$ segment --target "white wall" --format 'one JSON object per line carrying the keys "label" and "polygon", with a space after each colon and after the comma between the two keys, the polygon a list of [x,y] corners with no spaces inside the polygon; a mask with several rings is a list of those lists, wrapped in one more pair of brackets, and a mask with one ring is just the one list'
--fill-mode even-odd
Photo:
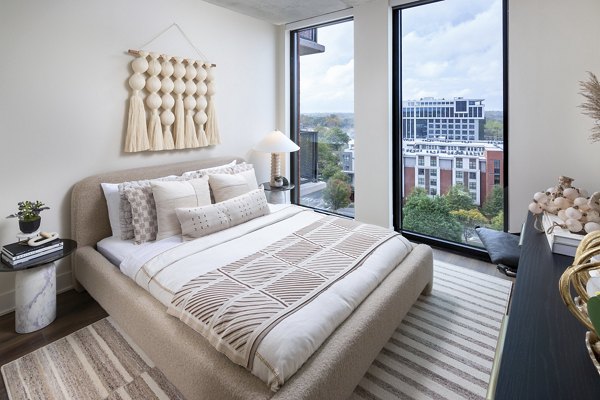
{"label": "white wall", "polygon": [[374,1],[354,7],[354,30],[355,100],[355,205],[356,219],[387,227],[392,227],[392,128],[391,83],[392,79],[391,68],[391,11],[386,1]]}
{"label": "white wall", "polygon": [[556,185],[559,174],[576,178],[574,185],[593,191],[600,191],[600,143],[591,144],[588,139],[593,122],[590,118],[583,115],[578,107],[584,99],[580,94],[579,81],[587,79],[586,70],[600,76],[600,25],[597,20],[600,15],[600,0],[582,0],[575,2],[567,2],[559,0],[514,0],[510,2],[509,35],[509,202],[510,231],[519,231],[527,212],[526,208],[534,192]]}
{"label": "white wall", "polygon": [[[276,126],[277,70],[277,27],[198,0],[154,1],[131,0],[77,1],[73,0],[41,1],[7,0],[0,3],[0,52],[2,59],[0,83],[0,168],[2,191],[0,198],[0,216],[14,212],[18,201],[26,199],[44,201],[52,209],[43,213],[42,230],[59,231],[62,237],[70,237],[70,189],[75,182],[89,175],[108,171],[225,155],[239,155],[257,163],[259,180],[268,179],[268,156],[251,152],[251,147]],[[122,152],[127,117],[129,64],[133,58],[125,53],[130,48],[136,49],[174,22],[180,25],[197,48],[216,64],[216,106],[223,144],[214,148],[153,153],[127,154]],[[171,31],[146,49],[158,52],[195,58],[195,53],[181,36]],[[13,307],[14,274],[2,273],[0,277],[0,314]],[[0,243],[14,242],[18,227],[16,220],[0,218]],[[68,264],[64,262],[59,268],[58,289],[65,289],[70,283]]]}

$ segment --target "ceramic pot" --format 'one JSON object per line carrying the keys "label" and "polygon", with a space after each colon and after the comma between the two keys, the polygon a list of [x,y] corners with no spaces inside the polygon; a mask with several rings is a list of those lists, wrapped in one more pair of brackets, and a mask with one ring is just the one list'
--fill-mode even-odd
{"label": "ceramic pot", "polygon": [[283,178],[282,176],[275,176],[273,182],[274,183],[270,186],[277,187],[281,187],[284,185]]}
{"label": "ceramic pot", "polygon": [[41,222],[41,217],[37,218],[39,219],[29,221],[19,220],[19,227],[22,233],[32,233],[39,229]]}

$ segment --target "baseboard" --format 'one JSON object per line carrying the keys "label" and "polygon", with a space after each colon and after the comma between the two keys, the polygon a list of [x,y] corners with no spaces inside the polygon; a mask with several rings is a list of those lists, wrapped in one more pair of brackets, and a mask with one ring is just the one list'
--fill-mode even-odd
{"label": "baseboard", "polygon": [[[0,316],[14,311],[15,307],[14,300],[14,288],[13,290],[0,294]],[[61,293],[71,289],[72,287],[72,275],[70,270],[57,275],[56,279],[57,281],[57,293]]]}

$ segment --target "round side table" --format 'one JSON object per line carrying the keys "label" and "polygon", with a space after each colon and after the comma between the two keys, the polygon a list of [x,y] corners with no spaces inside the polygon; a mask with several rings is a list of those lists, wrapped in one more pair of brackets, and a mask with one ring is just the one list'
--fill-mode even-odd
{"label": "round side table", "polygon": [[269,192],[269,202],[275,204],[286,204],[286,199],[285,192],[289,191],[295,188],[295,184],[291,184],[279,187],[275,187],[271,186],[269,182],[261,183],[265,191]]}
{"label": "round side table", "polygon": [[3,261],[0,265],[0,272],[16,272],[15,279],[15,329],[17,333],[30,333],[43,328],[53,322],[56,316],[56,262],[72,253],[77,247],[77,241],[62,238],[63,244],[62,250],[39,257],[15,266],[11,266]]}

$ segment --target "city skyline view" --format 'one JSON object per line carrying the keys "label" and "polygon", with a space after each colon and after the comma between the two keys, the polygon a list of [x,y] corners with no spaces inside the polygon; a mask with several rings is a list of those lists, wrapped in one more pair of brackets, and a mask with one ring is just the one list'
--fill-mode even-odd
{"label": "city skyline view", "polygon": [[[503,190],[504,181],[503,70],[503,21],[501,0],[482,0],[474,3],[464,0],[446,0],[397,10],[400,22],[397,46],[401,49],[400,56],[401,79],[402,111],[399,116],[402,139],[402,156],[396,167],[401,175],[402,229],[476,247],[482,246],[474,230],[477,225],[500,230],[504,229]],[[300,182],[300,204],[354,217],[354,95],[353,24],[351,20],[311,29],[307,36],[318,43],[316,47],[307,46],[299,60]]]}

